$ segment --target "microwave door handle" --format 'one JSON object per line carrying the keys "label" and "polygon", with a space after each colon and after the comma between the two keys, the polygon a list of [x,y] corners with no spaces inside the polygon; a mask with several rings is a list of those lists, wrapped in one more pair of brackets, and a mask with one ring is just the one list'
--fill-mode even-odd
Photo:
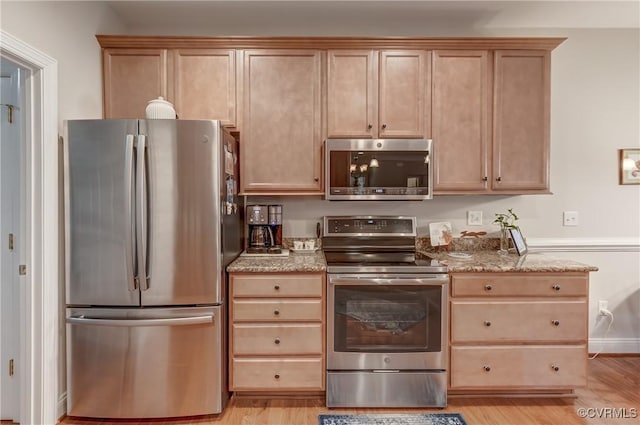
{"label": "microwave door handle", "polygon": [[135,258],[136,254],[135,239],[135,232],[134,201],[133,197],[134,189],[133,187],[134,183],[134,136],[131,134],[127,134],[125,140],[125,158],[124,173],[125,179],[124,183],[125,219],[125,243],[126,273],[129,291],[136,291],[138,284],[138,278],[135,269]]}
{"label": "microwave door handle", "polygon": [[147,205],[146,160],[147,153],[146,150],[146,135],[137,135],[137,142],[136,175],[136,223],[139,285],[141,290],[146,291],[149,287],[148,283],[147,256],[147,234],[148,230],[147,225]]}

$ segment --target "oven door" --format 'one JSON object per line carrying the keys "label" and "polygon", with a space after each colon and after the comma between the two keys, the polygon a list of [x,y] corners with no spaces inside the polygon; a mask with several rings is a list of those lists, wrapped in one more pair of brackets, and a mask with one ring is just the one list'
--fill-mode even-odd
{"label": "oven door", "polygon": [[354,274],[328,274],[327,317],[327,369],[335,370],[446,370],[447,360],[447,308],[448,274],[420,275]]}

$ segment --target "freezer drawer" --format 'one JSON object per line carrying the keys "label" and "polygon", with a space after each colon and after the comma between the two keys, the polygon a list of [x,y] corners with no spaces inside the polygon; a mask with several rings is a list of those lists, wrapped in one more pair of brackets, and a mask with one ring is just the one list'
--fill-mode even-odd
{"label": "freezer drawer", "polygon": [[68,308],[66,313],[67,343],[67,414],[71,416],[112,418],[148,418],[185,416],[220,413],[228,398],[226,373],[225,320],[223,306],[213,307],[138,309],[88,309]]}

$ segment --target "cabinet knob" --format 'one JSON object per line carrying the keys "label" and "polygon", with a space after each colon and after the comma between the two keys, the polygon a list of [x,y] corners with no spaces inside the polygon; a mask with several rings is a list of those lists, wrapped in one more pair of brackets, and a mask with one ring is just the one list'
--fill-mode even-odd
{"label": "cabinet knob", "polygon": [[489,321],[484,321],[484,325],[487,327],[490,327],[491,326],[491,322]]}
{"label": "cabinet knob", "polygon": [[372,124],[368,124],[367,128],[368,126],[368,129],[372,129],[373,125]]}
{"label": "cabinet knob", "polygon": [[492,289],[492,285],[490,284],[486,284],[484,288],[485,288],[486,291],[491,291]]}
{"label": "cabinet knob", "polygon": [[557,365],[553,364],[554,365],[551,365],[552,370],[556,372],[559,371],[559,367]]}
{"label": "cabinet knob", "polygon": [[274,377],[275,379],[279,379],[280,377],[280,375],[279,374],[275,374]]}
{"label": "cabinet knob", "polygon": [[280,344],[280,339],[278,338],[277,337],[274,341],[274,342],[276,345]]}
{"label": "cabinet knob", "polygon": [[277,316],[280,314],[279,310],[274,310],[273,314]]}
{"label": "cabinet knob", "polygon": [[484,176],[482,180],[485,182],[488,181],[488,177],[486,176]]}
{"label": "cabinet knob", "polygon": [[558,284],[554,284],[552,287],[553,290],[558,291],[561,289],[560,285]]}
{"label": "cabinet knob", "polygon": [[275,289],[276,291],[280,289],[280,285],[275,285],[274,287],[274,291]]}
{"label": "cabinet knob", "polygon": [[386,129],[387,125],[386,124],[382,124],[382,129]]}
{"label": "cabinet knob", "polygon": [[491,368],[489,365],[485,365],[484,367],[483,365],[483,369],[487,372],[490,372]]}
{"label": "cabinet knob", "polygon": [[497,183],[498,182],[501,182],[501,177],[500,176],[496,178]]}
{"label": "cabinet knob", "polygon": [[552,323],[554,326],[558,327],[556,326],[559,326],[560,322],[557,320],[552,320],[551,324]]}
{"label": "cabinet knob", "polygon": [[319,177],[314,177],[314,181],[317,182],[319,181]]}

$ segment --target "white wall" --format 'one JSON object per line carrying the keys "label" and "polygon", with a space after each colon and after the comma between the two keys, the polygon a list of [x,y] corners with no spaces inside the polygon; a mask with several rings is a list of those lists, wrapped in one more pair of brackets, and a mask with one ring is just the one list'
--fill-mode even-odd
{"label": "white wall", "polygon": [[[297,15],[273,14],[262,8],[244,9],[219,15],[216,20],[201,16],[195,21],[186,21],[180,16],[162,24],[127,27],[126,17],[119,17],[101,2],[16,2],[3,0],[1,4],[1,25],[3,29],[56,59],[59,67],[59,113],[61,134],[63,120],[77,118],[98,118],[102,116],[101,68],[100,49],[94,34],[221,35],[331,35],[494,36],[552,36],[569,37],[552,54],[551,143],[551,187],[553,195],[517,196],[443,196],[427,202],[340,203],[311,198],[300,199],[272,198],[268,201],[284,203],[285,236],[307,236],[315,234],[315,223],[324,215],[349,214],[402,214],[418,216],[423,234],[429,221],[452,221],[455,234],[466,227],[466,210],[483,210],[485,226],[472,228],[494,230],[490,223],[494,214],[513,207],[521,216],[521,228],[531,244],[544,245],[550,240],[560,246],[576,243],[589,252],[555,253],[560,255],[600,267],[591,277],[590,334],[592,338],[602,338],[603,326],[595,321],[597,299],[607,299],[617,319],[609,335],[614,341],[604,351],[640,351],[640,186],[621,186],[617,184],[617,148],[640,147],[640,105],[639,96],[640,30],[635,29],[580,29],[498,28],[490,13],[471,15],[461,13],[455,22],[428,15],[416,15],[410,19],[394,19],[394,8],[368,16],[366,10],[350,5],[351,12],[336,14],[328,7],[325,12],[308,16],[296,9]],[[562,227],[562,213],[566,210],[579,211],[580,226]]]}

